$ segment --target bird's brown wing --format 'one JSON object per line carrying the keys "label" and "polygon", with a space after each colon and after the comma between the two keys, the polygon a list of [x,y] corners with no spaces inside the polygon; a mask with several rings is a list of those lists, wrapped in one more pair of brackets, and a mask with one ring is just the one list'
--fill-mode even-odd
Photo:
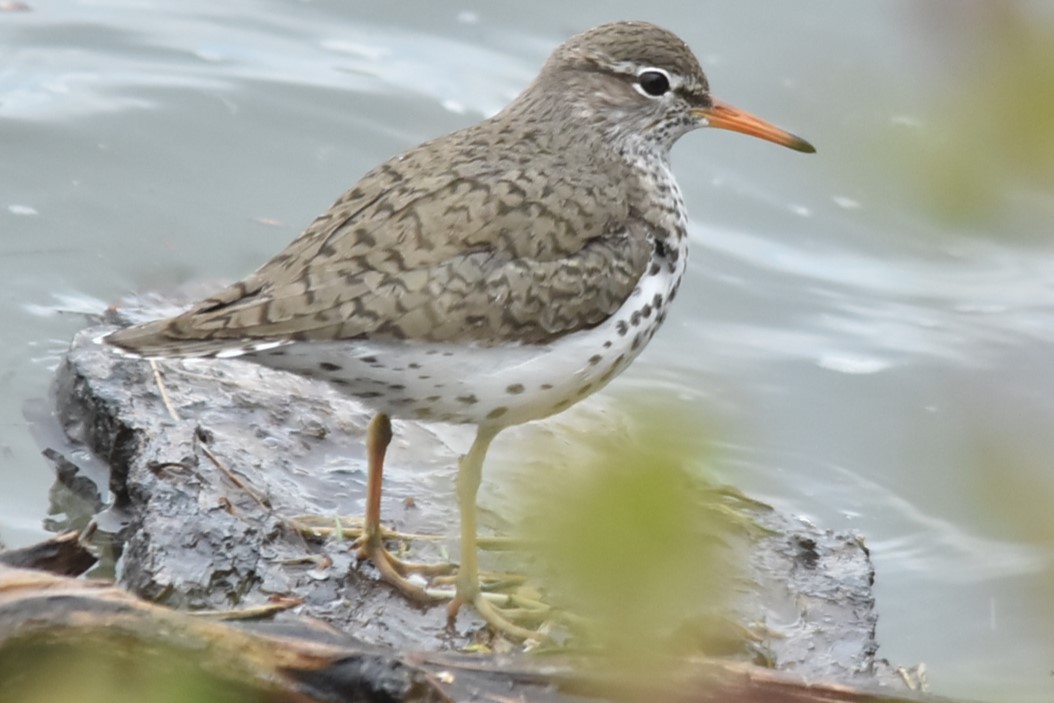
{"label": "bird's brown wing", "polygon": [[557,153],[541,159],[482,159],[463,149],[461,161],[452,163],[428,143],[372,170],[283,251],[257,271],[178,316],[117,331],[107,341],[143,356],[204,356],[292,340],[334,340],[375,339],[437,342],[466,341],[487,345],[506,343],[544,343],[564,333],[593,326],[610,316],[628,296],[647,267],[651,249],[643,225],[635,222],[623,198],[625,186],[613,175],[577,182],[559,174],[574,173]]}

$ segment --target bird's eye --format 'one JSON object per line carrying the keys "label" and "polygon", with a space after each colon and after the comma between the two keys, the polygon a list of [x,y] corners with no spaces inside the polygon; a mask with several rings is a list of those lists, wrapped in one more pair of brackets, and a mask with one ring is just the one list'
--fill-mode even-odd
{"label": "bird's eye", "polygon": [[663,72],[656,70],[645,70],[638,76],[637,81],[642,92],[651,97],[658,97],[663,95],[670,90],[670,84],[668,76]]}

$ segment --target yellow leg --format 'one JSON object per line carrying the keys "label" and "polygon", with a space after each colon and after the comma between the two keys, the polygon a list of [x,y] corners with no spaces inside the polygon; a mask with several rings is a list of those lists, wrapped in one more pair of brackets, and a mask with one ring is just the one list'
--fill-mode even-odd
{"label": "yellow leg", "polygon": [[472,603],[483,619],[496,631],[516,639],[541,639],[539,633],[515,625],[502,615],[499,609],[488,601],[481,592],[477,556],[477,495],[481,480],[483,463],[487,450],[500,428],[481,426],[469,451],[460,460],[457,481],[457,494],[460,513],[461,549],[460,564],[456,579],[456,596],[447,609],[450,619],[454,618],[462,604]]}
{"label": "yellow leg", "polygon": [[481,481],[483,461],[490,444],[498,430],[480,427],[468,453],[461,457],[457,479],[457,493],[460,515],[461,551],[460,566],[457,577],[456,586],[457,600],[464,602],[473,602],[480,591],[476,541],[477,535],[477,515],[476,504],[478,492]]}

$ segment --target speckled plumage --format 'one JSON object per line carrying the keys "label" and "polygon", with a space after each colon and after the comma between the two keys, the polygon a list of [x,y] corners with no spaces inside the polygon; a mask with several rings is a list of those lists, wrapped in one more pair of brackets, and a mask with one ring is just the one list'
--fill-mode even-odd
{"label": "speckled plumage", "polygon": [[[684,202],[669,166],[669,149],[686,132],[709,125],[744,131],[801,150],[812,149],[805,142],[713,100],[700,65],[685,43],[664,29],[640,21],[606,24],[573,37],[554,51],[532,85],[495,117],[413,148],[368,172],[284,250],[257,271],[176,317],[116,331],[106,342],[143,357],[236,357],[328,381],[387,415],[477,424],[477,439],[461,466],[463,542],[474,542],[474,499],[482,457],[500,429],[558,412],[604,386],[642,350],[664,319],[680,282],[688,253]],[[457,594],[467,601],[476,594],[474,545],[465,544]],[[413,588],[392,578],[407,593]]]}

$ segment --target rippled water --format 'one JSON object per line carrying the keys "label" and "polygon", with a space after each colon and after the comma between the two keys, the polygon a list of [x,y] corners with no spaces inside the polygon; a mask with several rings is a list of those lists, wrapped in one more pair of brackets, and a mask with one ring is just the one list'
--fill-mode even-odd
{"label": "rippled water", "polygon": [[[840,6],[817,2],[652,4],[539,2],[498,8],[486,3],[390,3],[364,10],[349,2],[240,2],[34,2],[28,12],[0,12],[0,269],[4,281],[0,349],[0,534],[9,545],[40,539],[51,475],[23,415],[39,411],[54,365],[82,319],[77,311],[96,310],[125,294],[194,280],[243,275],[271,255],[369,167],[408,146],[493,113],[529,81],[550,48],[571,33],[604,20],[643,16],[678,31],[703,59],[716,95],[798,132],[818,145],[811,158],[728,133],[691,134],[675,149],[674,164],[693,218],[691,270],[667,326],[635,366],[597,403],[670,409],[705,426],[698,443],[727,482],[827,527],[859,529],[876,559],[881,652],[897,664],[926,662],[937,691],[991,700],[1054,700],[1050,544],[1004,516],[1042,525],[1046,502],[1026,498],[1052,494],[1054,251],[1043,238],[1054,215],[1050,194],[1016,193],[1012,213],[979,225],[953,225],[927,212],[908,196],[911,180],[888,161],[926,123],[925,103],[940,87],[947,55],[929,45],[910,2]],[[995,480],[981,468],[988,449],[998,457]]]}

